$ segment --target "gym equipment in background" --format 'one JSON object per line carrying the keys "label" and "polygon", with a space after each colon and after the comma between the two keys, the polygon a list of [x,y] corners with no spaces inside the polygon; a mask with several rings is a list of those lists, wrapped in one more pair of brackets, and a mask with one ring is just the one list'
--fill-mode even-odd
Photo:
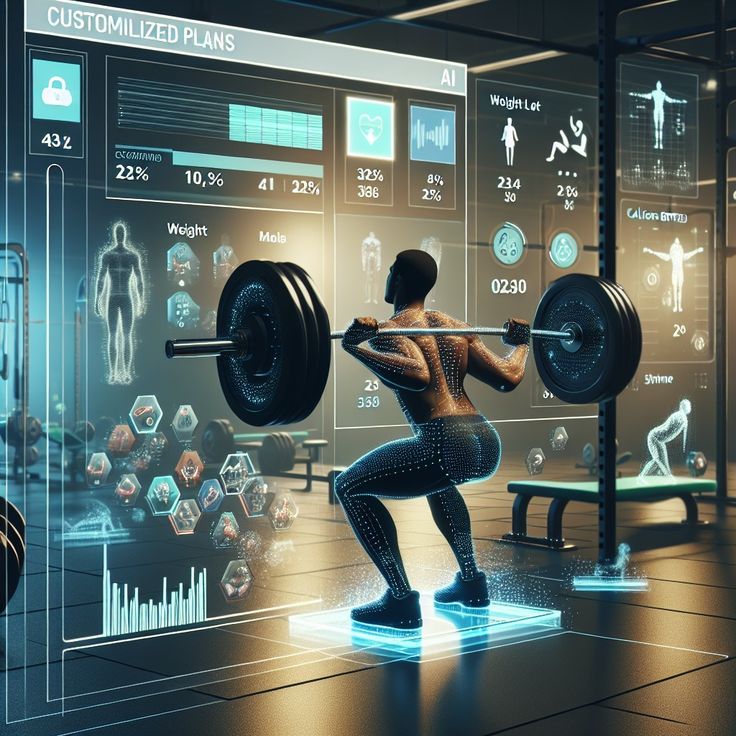
{"label": "gym equipment in background", "polygon": [[[587,469],[589,475],[594,476],[598,473],[596,450],[592,443],[586,443],[582,450],[582,463],[575,463],[575,469]],[[617,454],[616,459],[616,466],[623,465],[632,459],[633,455],[632,451],[625,451]],[[621,471],[618,471],[618,477],[621,477]],[[616,447],[618,450],[618,440],[616,440]]]}
{"label": "gym equipment in background", "polygon": [[[216,339],[168,340],[165,345],[167,358],[216,356],[221,388],[230,408],[242,421],[255,426],[290,424],[306,419],[320,401],[325,387],[331,360],[331,339],[341,339],[345,332],[331,332],[327,312],[309,275],[299,265],[264,261],[248,261],[237,268],[226,283],[218,305]],[[616,396],[633,378],[641,356],[642,340],[641,325],[634,306],[621,287],[614,282],[582,274],[569,274],[551,283],[539,303],[532,326],[533,350],[538,372],[547,389],[565,402],[582,404],[603,402]],[[506,336],[513,327],[508,323],[503,327],[433,328],[400,328],[379,330],[378,334],[410,336],[453,334],[484,334]]]}

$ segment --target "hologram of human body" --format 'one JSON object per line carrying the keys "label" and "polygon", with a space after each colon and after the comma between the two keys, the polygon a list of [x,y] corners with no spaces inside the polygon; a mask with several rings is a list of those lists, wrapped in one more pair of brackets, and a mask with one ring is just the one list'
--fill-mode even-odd
{"label": "hologram of human body", "polygon": [[106,331],[107,382],[112,385],[125,385],[133,382],[133,366],[135,322],[145,314],[146,299],[140,254],[128,241],[126,225],[117,222],[113,228],[113,244],[103,250],[99,257],[95,289],[95,314],[104,320]]}
{"label": "hologram of human body", "polygon": [[364,275],[364,304],[372,303],[377,304],[380,286],[379,275],[381,268],[381,250],[382,244],[372,230],[362,242],[361,249],[362,268]]}
{"label": "hologram of human body", "polygon": [[647,247],[643,248],[642,253],[652,255],[663,261],[671,263],[671,279],[673,294],[673,312],[683,312],[682,303],[682,295],[684,283],[684,263],[705,250],[702,246],[690,251],[685,252],[677,236],[670,247],[669,252],[663,252],[655,251]]}
{"label": "hologram of human body", "polygon": [[688,416],[691,411],[691,402],[687,399],[683,399],[680,403],[678,410],[674,412],[661,424],[649,431],[647,438],[647,446],[651,457],[641,470],[640,476],[649,476],[653,475],[672,476],[666,444],[671,442],[681,434],[683,438],[683,453],[685,452],[688,426]]}
{"label": "hologram of human body", "polygon": [[654,142],[653,149],[663,150],[663,133],[665,112],[664,103],[686,103],[685,99],[670,98],[662,88],[662,83],[658,80],[655,85],[655,89],[648,93],[629,92],[631,96],[653,101],[653,111]]}

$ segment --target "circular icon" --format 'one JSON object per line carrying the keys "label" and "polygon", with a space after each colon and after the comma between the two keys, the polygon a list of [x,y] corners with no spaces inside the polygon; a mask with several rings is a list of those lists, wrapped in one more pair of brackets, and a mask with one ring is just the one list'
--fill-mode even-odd
{"label": "circular icon", "polygon": [[703,330],[698,330],[693,333],[691,340],[691,344],[693,348],[696,352],[701,353],[707,349],[708,345],[708,333]]}
{"label": "circular icon", "polygon": [[571,267],[576,261],[578,257],[579,247],[576,239],[571,233],[562,231],[556,234],[551,241],[549,254],[552,261],[558,268],[565,269]]}
{"label": "circular icon", "polygon": [[521,259],[523,255],[526,242],[524,235],[519,227],[509,222],[506,222],[498,228],[492,237],[491,244],[492,251],[497,260],[501,263],[508,266],[512,266],[518,263]]}
{"label": "circular icon", "polygon": [[643,276],[643,283],[646,290],[652,292],[658,290],[660,283],[660,273],[658,268],[653,266],[645,270]]}

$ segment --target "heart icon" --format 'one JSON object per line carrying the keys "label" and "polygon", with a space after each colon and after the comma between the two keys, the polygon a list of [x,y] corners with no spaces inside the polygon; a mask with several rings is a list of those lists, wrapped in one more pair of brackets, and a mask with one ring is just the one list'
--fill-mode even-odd
{"label": "heart icon", "polygon": [[360,131],[367,142],[371,146],[381,137],[383,130],[383,119],[378,115],[372,116],[367,113],[364,113],[359,116],[358,123]]}

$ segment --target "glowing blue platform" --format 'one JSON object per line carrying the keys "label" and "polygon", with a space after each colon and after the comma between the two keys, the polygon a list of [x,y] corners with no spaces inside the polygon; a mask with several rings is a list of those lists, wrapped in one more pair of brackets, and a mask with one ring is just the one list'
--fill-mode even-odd
{"label": "glowing blue platform", "polygon": [[520,605],[499,601],[491,601],[490,606],[483,609],[457,608],[453,609],[436,607],[431,593],[421,593],[423,627],[415,630],[401,630],[357,624],[350,619],[350,608],[343,608],[290,616],[289,625],[292,638],[334,646],[347,646],[380,655],[412,659],[427,655],[454,654],[485,649],[514,640],[526,640],[549,634],[561,629],[561,611]]}
{"label": "glowing blue platform", "polygon": [[574,591],[589,591],[630,592],[643,592],[649,590],[648,580],[645,578],[629,577],[609,577],[592,575],[588,576],[573,576],[572,587]]}

